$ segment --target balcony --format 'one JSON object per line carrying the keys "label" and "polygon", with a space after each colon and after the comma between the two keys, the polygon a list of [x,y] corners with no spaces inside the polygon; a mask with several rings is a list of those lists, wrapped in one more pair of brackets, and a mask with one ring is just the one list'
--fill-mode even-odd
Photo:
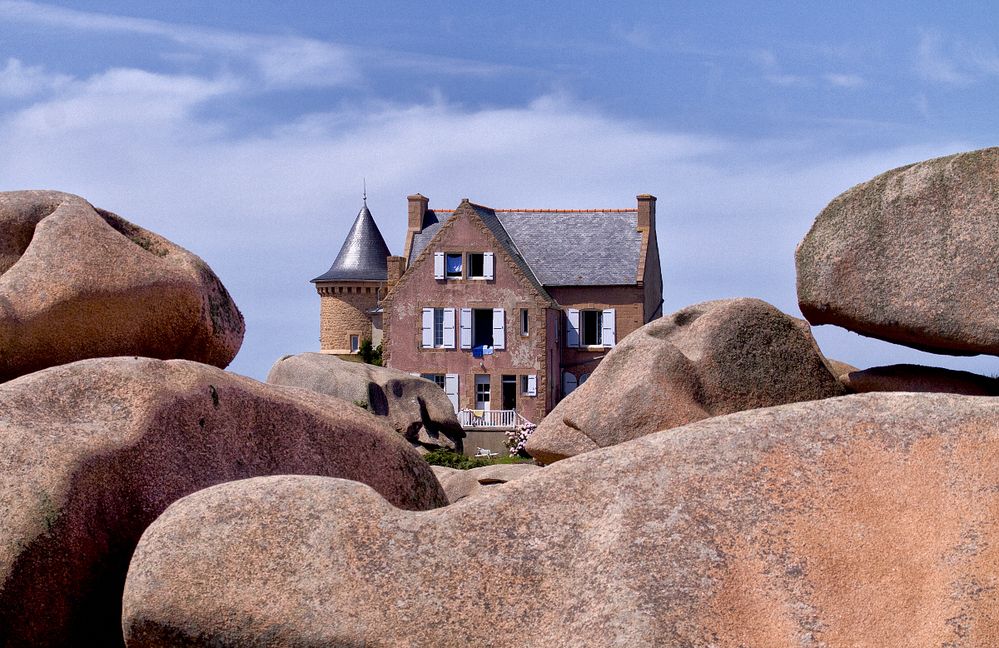
{"label": "balcony", "polygon": [[458,413],[458,419],[461,426],[465,429],[488,430],[514,430],[521,424],[530,422],[514,410],[477,410],[461,409]]}

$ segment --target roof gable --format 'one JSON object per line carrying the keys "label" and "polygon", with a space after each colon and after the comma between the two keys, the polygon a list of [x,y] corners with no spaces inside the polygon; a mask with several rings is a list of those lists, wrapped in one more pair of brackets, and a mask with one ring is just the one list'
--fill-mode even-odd
{"label": "roof gable", "polygon": [[[492,210],[486,207],[473,204],[465,200],[452,212],[448,213],[444,220],[431,223],[433,233],[423,239],[418,247],[415,240],[411,250],[411,261],[405,273],[384,301],[390,303],[410,276],[420,271],[433,251],[446,238],[449,231],[460,218],[467,217],[488,238],[496,244],[497,260],[503,262],[529,291],[537,298],[549,304],[555,304],[553,299],[539,282]],[[428,230],[424,229],[422,233],[426,234]]]}

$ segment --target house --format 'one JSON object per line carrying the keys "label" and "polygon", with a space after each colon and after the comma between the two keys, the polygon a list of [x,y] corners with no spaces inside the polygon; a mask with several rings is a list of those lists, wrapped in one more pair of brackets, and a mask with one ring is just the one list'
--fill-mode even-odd
{"label": "house", "polygon": [[[361,327],[360,313],[369,316],[372,338],[380,334],[386,366],[421,375],[437,382],[447,393],[465,426],[508,430],[524,420],[537,422],[589,375],[617,340],[662,314],[662,281],[655,227],[655,196],[638,195],[636,208],[579,210],[535,209],[494,209],[463,200],[455,210],[430,210],[428,198],[418,194],[408,197],[408,223],[403,256],[390,256],[365,207],[330,271],[314,280],[323,300],[323,349],[331,351]],[[355,276],[340,262],[346,251],[349,259],[370,259],[371,266]],[[384,259],[385,274],[374,272],[379,259]]]}

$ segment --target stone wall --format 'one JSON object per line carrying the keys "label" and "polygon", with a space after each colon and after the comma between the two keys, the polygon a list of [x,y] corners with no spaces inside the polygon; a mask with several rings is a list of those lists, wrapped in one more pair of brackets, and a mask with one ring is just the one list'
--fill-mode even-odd
{"label": "stone wall", "polygon": [[372,338],[371,315],[367,313],[377,305],[379,285],[372,283],[355,283],[351,284],[339,283],[316,286],[320,296],[320,347],[323,352],[338,353],[350,353],[350,336],[355,335],[359,336],[359,341]]}

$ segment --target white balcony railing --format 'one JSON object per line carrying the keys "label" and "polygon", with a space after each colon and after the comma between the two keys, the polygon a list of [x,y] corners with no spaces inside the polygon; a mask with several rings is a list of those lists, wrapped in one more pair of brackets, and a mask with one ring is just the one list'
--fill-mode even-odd
{"label": "white balcony railing", "polygon": [[460,425],[464,428],[487,428],[511,430],[516,428],[519,423],[526,420],[514,410],[475,410],[463,409],[458,412],[458,418]]}

